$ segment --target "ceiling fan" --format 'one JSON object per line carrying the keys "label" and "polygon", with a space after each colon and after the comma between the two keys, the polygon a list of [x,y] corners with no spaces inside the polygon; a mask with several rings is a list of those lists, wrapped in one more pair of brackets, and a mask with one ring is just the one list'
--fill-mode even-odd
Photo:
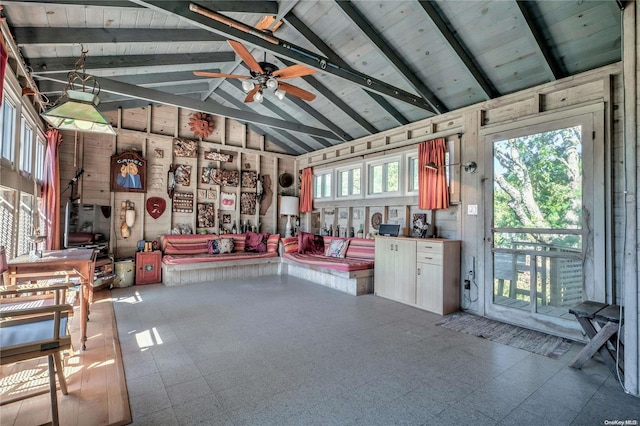
{"label": "ceiling fan", "polygon": [[298,64],[281,69],[271,63],[265,61],[259,62],[255,60],[247,48],[239,42],[231,40],[227,40],[229,44],[250,69],[250,75],[229,74],[200,71],[194,71],[195,76],[243,79],[242,86],[247,95],[244,102],[251,102],[255,101],[261,104],[264,97],[264,91],[267,89],[272,90],[279,99],[283,99],[286,94],[308,101],[314,100],[316,95],[296,86],[292,85],[281,80],[304,76],[312,74],[316,72],[314,69]]}

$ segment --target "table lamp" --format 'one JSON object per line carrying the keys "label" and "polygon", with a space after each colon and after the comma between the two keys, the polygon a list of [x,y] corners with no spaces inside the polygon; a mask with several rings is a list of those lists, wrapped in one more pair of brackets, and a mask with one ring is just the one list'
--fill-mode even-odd
{"label": "table lamp", "polygon": [[292,237],[292,233],[291,216],[296,216],[299,211],[299,198],[294,196],[282,196],[280,204],[280,214],[288,216],[286,227],[286,232],[285,237]]}

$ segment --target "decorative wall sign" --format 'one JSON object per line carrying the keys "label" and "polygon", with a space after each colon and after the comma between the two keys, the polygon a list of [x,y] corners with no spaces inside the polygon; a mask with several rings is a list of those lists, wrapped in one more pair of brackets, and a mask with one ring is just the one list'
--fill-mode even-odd
{"label": "decorative wall sign", "polygon": [[231,214],[223,214],[222,217],[222,223],[225,224],[231,224]]}
{"label": "decorative wall sign", "polygon": [[257,172],[253,171],[242,171],[241,176],[241,186],[244,188],[255,188],[257,183]]}
{"label": "decorative wall sign", "polygon": [[166,202],[164,198],[158,197],[149,197],[146,202],[146,209],[149,215],[154,219],[158,219],[164,212],[166,208]]}
{"label": "decorative wall sign", "polygon": [[163,158],[164,156],[164,150],[160,149],[154,149],[154,158]]}
{"label": "decorative wall sign", "polygon": [[194,136],[204,138],[208,137],[214,131],[213,117],[208,114],[199,112],[191,115],[189,120],[190,130],[194,132]]}
{"label": "decorative wall sign", "polygon": [[198,227],[203,228],[209,228],[215,226],[215,207],[213,203],[198,203],[197,207],[198,209],[197,219]]}
{"label": "decorative wall sign", "polygon": [[207,160],[211,160],[225,162],[232,162],[233,160],[233,155],[229,154],[225,154],[213,151],[205,151],[204,155],[204,159]]}
{"label": "decorative wall sign", "polygon": [[224,186],[228,186],[237,187],[239,183],[239,172],[236,170],[230,170],[218,169],[218,175],[220,179],[220,184]]}
{"label": "decorative wall sign", "polygon": [[231,193],[221,192],[220,209],[221,210],[235,210],[236,206],[236,195],[235,193]]}
{"label": "decorative wall sign", "polygon": [[220,185],[220,180],[218,172],[218,169],[211,167],[202,167],[200,178],[201,183],[209,184],[214,185]]}
{"label": "decorative wall sign", "polygon": [[148,182],[150,186],[150,190],[156,190],[160,191],[164,189],[165,185],[164,182],[164,178],[165,174],[163,164],[150,164],[149,167]]}
{"label": "decorative wall sign", "polygon": [[193,213],[193,193],[175,192],[173,199],[173,211],[183,213]]}
{"label": "decorative wall sign", "polygon": [[197,199],[200,200],[205,199],[206,197],[206,193],[207,193],[206,189],[198,189],[197,192]]}
{"label": "decorative wall sign", "polygon": [[133,151],[129,151],[121,154],[112,156],[110,169],[111,177],[111,190],[121,192],[146,192],[146,161],[140,155]]}
{"label": "decorative wall sign", "polygon": [[188,165],[177,165],[174,173],[175,183],[179,185],[185,186],[189,186],[191,182],[191,172],[192,166]]}
{"label": "decorative wall sign", "polygon": [[196,158],[197,156],[198,141],[175,138],[173,140],[173,152],[175,157],[183,157]]}
{"label": "decorative wall sign", "polygon": [[240,200],[241,204],[241,214],[252,215],[256,214],[256,194],[252,193],[242,192]]}
{"label": "decorative wall sign", "polygon": [[215,190],[206,190],[206,199],[210,200],[211,201],[215,201],[217,198],[217,191]]}

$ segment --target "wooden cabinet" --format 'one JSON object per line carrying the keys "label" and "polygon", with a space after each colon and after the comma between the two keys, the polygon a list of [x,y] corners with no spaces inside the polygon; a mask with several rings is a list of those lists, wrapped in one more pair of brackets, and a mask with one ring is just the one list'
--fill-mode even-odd
{"label": "wooden cabinet", "polygon": [[416,305],[426,310],[443,315],[459,310],[460,302],[460,241],[450,240],[432,239],[417,242],[416,296]]}
{"label": "wooden cabinet", "polygon": [[374,287],[377,295],[415,306],[433,312],[443,315],[459,310],[460,302],[460,241],[440,239],[421,239],[386,237],[376,237]]}
{"label": "wooden cabinet", "polygon": [[136,285],[144,284],[161,283],[161,251],[153,251],[149,252],[136,252],[136,272],[135,281]]}
{"label": "wooden cabinet", "polygon": [[378,295],[406,303],[415,304],[415,288],[416,278],[415,273],[416,251],[416,240],[391,237],[376,237],[375,252],[374,291]]}

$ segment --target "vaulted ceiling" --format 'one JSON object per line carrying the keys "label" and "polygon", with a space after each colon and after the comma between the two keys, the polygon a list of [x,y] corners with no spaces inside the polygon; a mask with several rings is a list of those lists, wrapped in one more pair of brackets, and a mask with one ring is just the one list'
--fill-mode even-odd
{"label": "vaulted ceiling", "polygon": [[[99,80],[102,111],[139,107],[151,104],[167,104],[229,117],[244,123],[287,152],[298,154],[320,149],[619,61],[621,57],[621,24],[620,3],[613,0],[501,1],[379,1],[365,0],[345,1],[311,0],[247,1],[90,0],[4,1],[4,15],[40,92],[52,100],[59,96],[83,49],[88,51],[85,70]],[[240,79],[196,77],[193,70],[249,75],[249,69],[226,40],[240,41],[258,61],[270,62],[281,69],[297,63],[318,71],[311,75],[290,79],[286,81],[317,96],[310,102],[288,95],[282,100],[267,92],[263,103],[246,102]],[[267,15],[283,23],[272,32],[252,29]],[[207,16],[193,11],[196,5],[214,13]]]}

